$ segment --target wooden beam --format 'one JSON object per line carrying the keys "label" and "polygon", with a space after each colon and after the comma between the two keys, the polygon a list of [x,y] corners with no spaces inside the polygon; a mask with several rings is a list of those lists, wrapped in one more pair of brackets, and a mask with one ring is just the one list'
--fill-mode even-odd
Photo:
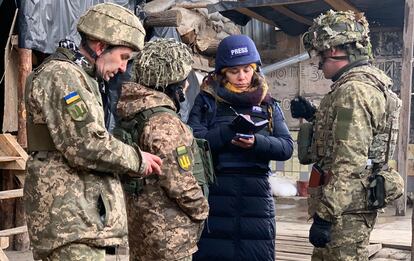
{"label": "wooden beam", "polygon": [[166,11],[154,13],[148,13],[147,17],[144,21],[144,25],[150,27],[178,27],[180,24],[182,20],[182,13],[178,10],[168,10]]}
{"label": "wooden beam", "polygon": [[18,130],[18,113],[17,109],[18,105],[17,91],[16,87],[18,84],[18,75],[17,71],[18,65],[18,54],[15,47],[17,47],[17,35],[12,35],[15,27],[15,23],[17,19],[18,10],[16,10],[12,25],[11,24],[9,36],[5,47],[4,64],[4,69],[5,73],[4,78],[4,108],[2,129],[3,133],[6,132],[13,132]]}
{"label": "wooden beam", "polygon": [[272,21],[262,16],[251,10],[247,8],[237,8],[236,10],[241,13],[245,15],[256,19],[260,21],[271,25],[277,27],[277,25]]}
{"label": "wooden beam", "polygon": [[0,163],[3,162],[10,162],[15,161],[23,158],[19,156],[0,156]]}
{"label": "wooden beam", "polygon": [[0,261],[9,261],[8,257],[5,255],[2,249],[0,249]]}
{"label": "wooden beam", "polygon": [[[303,3],[312,2],[317,1],[315,0],[275,0],[271,2],[265,2],[261,4],[251,4],[245,7],[238,7],[239,5],[237,3],[233,5],[228,10],[236,10],[248,16],[269,24],[275,26],[273,22],[267,22],[269,20],[255,13],[253,15],[250,10],[246,11],[245,10],[241,11],[242,9],[246,9],[254,7],[269,7],[267,6],[276,7],[280,6],[283,10],[283,5],[299,4]],[[197,3],[179,3],[174,6],[187,9],[204,8],[210,9],[211,6],[215,6],[217,4]],[[212,12],[224,11],[227,8],[219,8],[217,9],[213,7]],[[296,18],[290,17],[296,20],[297,19],[302,20],[307,18]],[[245,0],[240,0],[237,2],[241,3],[245,2]],[[299,16],[292,12],[294,15],[290,14],[293,16]]]}
{"label": "wooden beam", "polygon": [[382,248],[382,244],[371,244],[367,246],[368,254],[369,257],[373,256],[375,254],[381,250]]}
{"label": "wooden beam", "polygon": [[[15,199],[10,199],[12,200],[7,200],[1,201],[0,208],[0,230],[4,229],[9,229],[15,227]],[[0,188],[1,191],[11,190],[15,189],[14,177],[11,172],[12,171],[6,170],[0,170],[2,174],[0,178],[2,178],[2,185]],[[1,235],[1,230],[0,232],[0,237],[9,236],[9,240],[10,244],[9,249],[13,249],[14,235]]]}
{"label": "wooden beam", "polygon": [[9,247],[9,238],[7,237],[0,237],[0,249],[5,249]]}
{"label": "wooden beam", "polygon": [[311,261],[311,255],[307,255],[291,253],[282,252],[278,252],[278,250],[276,250],[276,260],[291,261]]}
{"label": "wooden beam", "polygon": [[317,0],[288,0],[284,1],[271,1],[274,3],[268,2],[263,4],[263,6],[281,6],[286,5],[299,4],[311,2],[315,2]]}
{"label": "wooden beam", "polygon": [[207,8],[208,3],[179,3],[175,4],[175,7],[178,7],[188,9],[205,8]]}
{"label": "wooden beam", "polygon": [[351,4],[347,2],[344,0],[323,0],[328,4],[334,9],[338,11],[346,11],[350,10],[355,12],[357,13],[361,12],[358,9]]}
{"label": "wooden beam", "polygon": [[[26,166],[26,162],[28,158],[28,155],[24,149],[20,146],[15,137],[10,134],[0,134],[0,156],[2,160],[0,162],[0,169],[23,170],[25,170]],[[19,157],[13,161],[9,161],[13,157]]]}
{"label": "wooden beam", "polygon": [[23,195],[23,190],[22,188],[20,189],[8,190],[4,191],[0,191],[0,200],[15,198],[22,197]]}
{"label": "wooden beam", "polygon": [[312,246],[302,246],[288,245],[275,243],[276,249],[280,249],[280,252],[286,252],[298,254],[304,254],[311,255],[313,252],[314,247]]}
{"label": "wooden beam", "polygon": [[0,237],[4,237],[18,234],[27,232],[27,226],[21,226],[19,227],[9,229],[1,230],[0,231]]}
{"label": "wooden beam", "polygon": [[[227,1],[225,2],[229,5],[226,5],[226,9],[220,9],[218,10],[214,9],[217,11],[231,10],[241,8],[248,8],[261,7],[278,6],[300,4],[311,2],[315,2],[317,0],[282,0],[262,1],[261,3],[247,2],[240,0],[236,2],[231,1]],[[216,3],[218,4],[208,4],[207,7],[212,6],[218,5],[221,3]]]}
{"label": "wooden beam", "polygon": [[402,105],[399,122],[398,155],[398,170],[400,174],[403,177],[405,184],[404,196],[397,200],[396,209],[396,215],[400,215],[402,216],[406,214],[407,181],[408,153],[408,146],[410,130],[411,101],[412,95],[412,68],[414,36],[414,28],[413,24],[414,20],[413,0],[406,0],[405,5],[405,11],[403,35],[403,50],[402,55],[401,78],[401,87],[400,96],[402,100]]}
{"label": "wooden beam", "polygon": [[313,22],[311,20],[307,19],[302,16],[299,15],[287,8],[283,6],[271,6],[273,9],[283,14],[288,17],[292,18],[294,20],[303,24],[310,25],[312,25]]}
{"label": "wooden beam", "polygon": [[25,88],[26,80],[27,76],[31,73],[32,69],[32,49],[18,48],[19,59],[18,74],[18,84],[17,88],[18,100],[18,130],[17,139],[19,143],[23,148],[27,148],[27,142],[26,119],[25,94]]}

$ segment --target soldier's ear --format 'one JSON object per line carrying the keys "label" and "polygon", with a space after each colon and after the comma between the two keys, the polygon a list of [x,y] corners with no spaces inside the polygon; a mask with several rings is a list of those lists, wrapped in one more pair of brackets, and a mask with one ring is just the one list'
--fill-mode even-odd
{"label": "soldier's ear", "polygon": [[100,41],[97,41],[95,47],[95,51],[99,58],[99,56],[110,46],[104,42]]}

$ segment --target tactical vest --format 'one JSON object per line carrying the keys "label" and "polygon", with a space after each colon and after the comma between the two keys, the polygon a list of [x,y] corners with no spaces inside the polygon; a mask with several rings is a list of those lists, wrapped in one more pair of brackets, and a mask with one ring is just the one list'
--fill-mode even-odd
{"label": "tactical vest", "polygon": [[[377,81],[387,82],[382,73],[376,75],[375,68],[355,68],[350,72],[336,82],[332,88],[339,88],[343,83],[353,79],[354,76],[363,75],[361,80],[382,92],[386,101],[385,112],[381,121],[382,125],[378,126],[377,133],[374,133],[373,139],[368,150],[368,160],[366,169],[361,174],[366,187],[366,195],[367,201],[364,206],[359,206],[371,211],[377,209],[385,207],[390,202],[403,195],[404,183],[398,172],[388,166],[388,162],[392,157],[395,149],[398,136],[399,122],[399,114],[401,107],[401,101],[396,94],[389,89],[389,86],[377,85],[372,84]],[[329,146],[332,146],[331,130],[325,128],[333,126],[329,123],[324,126],[314,126],[318,130],[313,137],[316,147],[314,151],[318,157],[330,157],[329,152],[325,149]],[[332,106],[327,109],[332,110]],[[328,110],[327,115],[331,114]]]}
{"label": "tactical vest", "polygon": [[[398,125],[401,102],[397,95],[386,87],[382,86],[375,86],[371,84],[372,87],[381,90],[386,100],[386,108],[384,118],[385,126],[379,126],[379,132],[374,134],[373,140],[369,148],[368,158],[374,163],[383,165],[387,163],[388,159],[392,158],[393,153],[396,145],[399,125]],[[326,129],[332,127],[332,122],[324,122],[325,126],[314,126],[314,130],[318,130],[313,135],[313,140],[312,145],[313,149],[311,153],[313,154],[312,159],[316,161],[315,154],[318,158],[323,157],[329,157],[328,152],[326,148],[332,146],[333,139],[332,138],[332,130]],[[356,70],[354,69],[332,85],[332,89],[340,88],[342,84],[350,80],[356,75],[363,73],[368,81],[372,78],[378,77],[372,73],[374,72]],[[333,113],[330,111],[325,112],[325,116]],[[333,110],[334,108],[328,105],[328,110]]]}
{"label": "tactical vest", "polygon": [[[210,148],[207,140],[194,138],[191,148],[193,156],[193,167],[192,172],[199,185],[202,189],[205,196],[208,198],[208,185],[215,183],[215,178],[213,162]],[[146,122],[153,116],[159,113],[166,112],[171,114],[179,118],[179,116],[171,109],[161,106],[148,109],[137,113],[133,119],[126,121],[122,119],[114,130],[113,135],[125,143],[131,145],[138,141],[143,131]],[[139,194],[143,188],[145,181],[142,179],[129,177],[122,181],[125,192]]]}
{"label": "tactical vest", "polygon": [[[381,130],[373,136],[373,140],[369,148],[368,158],[372,161],[373,164],[379,164],[383,165],[388,163],[388,160],[392,158],[396,145],[398,136],[399,124],[399,116],[401,105],[401,101],[396,94],[389,89],[388,86],[377,85],[376,87],[381,90],[385,98],[386,102],[385,115],[384,113],[385,122],[385,126],[380,126]],[[348,74],[337,82],[335,85],[339,86],[343,83],[353,78],[354,75],[362,72],[356,71]],[[365,75],[368,78],[375,77],[377,76],[370,74]]]}
{"label": "tactical vest", "polygon": [[[32,117],[30,113],[27,113],[27,119],[26,123],[27,133],[27,138],[28,152],[41,151],[56,151],[56,149],[47,126],[46,123],[40,124],[35,124]],[[56,52],[47,58],[45,60],[42,64],[31,73],[26,80],[25,90],[25,94],[26,108],[28,108],[27,100],[29,100],[29,96],[31,89],[32,80],[44,69],[46,63],[52,60],[56,60],[63,61],[71,63],[77,67],[79,66],[74,61],[75,57],[73,53],[69,50],[65,48],[58,48]]]}

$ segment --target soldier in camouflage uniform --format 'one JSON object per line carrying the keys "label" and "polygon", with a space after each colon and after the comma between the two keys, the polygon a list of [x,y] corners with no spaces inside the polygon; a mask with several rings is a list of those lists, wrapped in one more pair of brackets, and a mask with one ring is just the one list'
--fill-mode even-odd
{"label": "soldier in camouflage uniform", "polygon": [[[130,260],[144,261],[149,260],[190,260],[193,253],[197,251],[197,243],[209,211],[208,203],[194,176],[194,155],[191,149],[192,145],[195,141],[190,128],[175,114],[179,109],[179,103],[183,101],[182,89],[186,83],[186,79],[191,69],[192,59],[191,53],[184,44],[176,42],[172,39],[160,39],[146,44],[136,61],[136,73],[137,83],[127,83],[123,85],[120,99],[118,103],[118,114],[121,119],[121,126],[136,126],[143,124],[141,128],[135,127],[131,130],[132,136],[132,141],[137,143],[142,149],[159,156],[163,159],[162,175],[152,178],[145,178],[142,191],[126,189],[130,255]],[[138,118],[140,113],[152,111],[161,107],[170,111],[161,112]],[[125,186],[130,187],[127,180]]]}
{"label": "soldier in camouflage uniform", "polygon": [[118,72],[123,72],[129,59],[133,57],[133,53],[143,48],[145,32],[137,17],[130,11],[118,5],[106,3],[93,6],[79,20],[78,29],[82,37],[81,48],[77,48],[72,41],[63,41],[55,53],[42,64],[29,76],[26,87],[28,146],[31,156],[27,163],[28,172],[24,189],[24,198],[29,234],[35,259],[50,260],[105,260],[105,247],[124,244],[127,236],[127,225],[124,196],[118,175],[146,176],[152,173],[160,173],[161,158],[123,143],[112,136],[105,129],[102,103],[96,78],[107,80]]}
{"label": "soldier in camouflage uniform", "polygon": [[[398,123],[398,109],[394,112],[387,111],[387,97],[392,98],[399,104],[399,100],[391,90],[392,80],[385,73],[370,64],[371,50],[368,22],[362,14],[356,14],[350,11],[344,12],[335,12],[331,10],[317,18],[304,36],[303,41],[306,49],[310,52],[316,52],[320,57],[320,65],[325,77],[333,81],[330,92],[323,98],[317,111],[309,102],[302,98],[296,99],[290,104],[293,117],[301,117],[313,122],[313,140],[309,152],[310,162],[316,162],[309,184],[314,183],[314,176],[322,179],[315,187],[309,187],[309,214],[314,218],[310,231],[309,240],[315,246],[312,259],[329,261],[342,260],[368,260],[367,244],[377,216],[376,210],[367,208],[366,189],[368,177],[373,173],[373,166],[384,161],[386,150],[391,156],[395,146]],[[395,116],[391,128],[388,120],[391,115]],[[321,178],[318,173],[323,173]]]}

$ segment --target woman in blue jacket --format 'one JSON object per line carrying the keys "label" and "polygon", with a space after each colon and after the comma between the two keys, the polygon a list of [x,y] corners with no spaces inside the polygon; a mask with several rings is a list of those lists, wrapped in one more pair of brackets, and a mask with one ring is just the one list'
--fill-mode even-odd
{"label": "woman in blue jacket", "polygon": [[[200,93],[197,97],[189,117],[188,123],[193,129],[195,136],[209,141],[213,155],[217,179],[216,183],[210,188],[209,200],[210,206],[210,214],[199,243],[199,251],[193,256],[194,260],[223,261],[269,261],[275,259],[275,214],[274,203],[268,179],[270,171],[269,164],[270,160],[284,161],[291,157],[293,150],[293,141],[286,125],[282,111],[277,103],[268,93],[268,87],[264,78],[260,73],[261,59],[253,41],[247,35],[234,35],[224,38],[219,45],[216,58],[215,71],[207,76],[203,82]],[[255,132],[241,133],[246,135],[239,135],[240,126],[232,122],[237,114],[241,115],[255,122],[265,120],[269,121],[262,130]]]}

